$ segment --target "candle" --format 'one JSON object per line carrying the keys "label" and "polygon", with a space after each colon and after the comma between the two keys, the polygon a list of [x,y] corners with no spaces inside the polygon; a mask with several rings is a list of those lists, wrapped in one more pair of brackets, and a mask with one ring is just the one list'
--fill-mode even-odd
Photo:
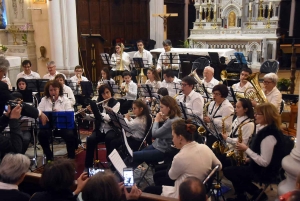
{"label": "candle", "polygon": [[252,3],[250,1],[249,6],[249,11],[253,10],[252,9]]}
{"label": "candle", "polygon": [[271,1],[269,4],[269,9],[271,9],[272,3]]}
{"label": "candle", "polygon": [[214,7],[214,12],[216,12],[216,3]]}
{"label": "candle", "polygon": [[202,13],[202,6],[200,4],[200,7],[199,12]]}
{"label": "candle", "polygon": [[211,0],[209,0],[209,4],[211,4]]}

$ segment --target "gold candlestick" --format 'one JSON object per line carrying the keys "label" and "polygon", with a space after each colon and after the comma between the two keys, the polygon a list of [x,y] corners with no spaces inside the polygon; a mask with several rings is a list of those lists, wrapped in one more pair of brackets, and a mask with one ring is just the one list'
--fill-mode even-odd
{"label": "gold candlestick", "polygon": [[260,0],[259,3],[259,17],[257,19],[258,21],[262,21],[264,19],[263,16],[263,7],[262,2],[263,4],[263,0]]}
{"label": "gold candlestick", "polygon": [[216,24],[217,20],[216,11],[214,11],[214,18],[213,29],[217,29],[217,22]]}
{"label": "gold candlestick", "polygon": [[252,17],[252,10],[253,9],[249,10],[249,23],[247,27],[247,29],[252,29],[251,23]]}
{"label": "gold candlestick", "polygon": [[13,22],[12,25],[7,29],[10,34],[11,32],[13,39],[13,45],[18,45],[17,41],[16,40],[16,35],[19,30],[19,28],[17,28],[14,24]]}
{"label": "gold candlestick", "polygon": [[268,18],[266,26],[266,28],[270,28],[270,19],[271,7],[268,9]]}
{"label": "gold candlestick", "polygon": [[199,28],[202,29],[203,29],[202,20],[202,11],[200,11],[199,25]]}
{"label": "gold candlestick", "polygon": [[211,3],[207,3],[208,7],[208,17],[206,19],[207,22],[211,22],[211,17],[210,19],[211,12],[211,8],[210,10]]}

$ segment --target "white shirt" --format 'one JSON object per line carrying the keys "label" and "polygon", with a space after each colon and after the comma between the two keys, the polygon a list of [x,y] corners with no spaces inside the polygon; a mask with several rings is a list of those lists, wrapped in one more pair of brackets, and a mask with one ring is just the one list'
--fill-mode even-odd
{"label": "white shirt", "polygon": [[[166,66],[162,63],[166,63],[170,64],[170,53],[172,52],[162,52],[159,57],[158,62],[157,60],[157,65],[156,69],[158,70],[159,69],[168,69],[168,66]],[[180,59],[178,54],[176,53],[172,53],[172,63],[173,63],[171,67],[172,67],[172,70],[178,70],[180,65]]]}
{"label": "white shirt", "polygon": [[18,185],[14,184],[11,184],[0,182],[0,189],[5,190],[18,190]]}
{"label": "white shirt", "polygon": [[[251,120],[246,116],[241,116],[243,117],[238,117],[233,121],[232,126],[232,133],[227,137],[226,142],[229,143],[229,150],[235,150],[235,146],[237,141],[238,141],[238,137],[239,131],[238,133],[238,128],[241,124],[242,123],[249,122],[241,127],[243,143],[247,145],[248,145],[249,140],[252,135],[254,132],[254,123],[249,121]],[[234,132],[236,133],[233,133]]]}
{"label": "white shirt", "polygon": [[33,71],[30,72],[30,74],[25,74],[24,70],[23,72],[20,72],[17,76],[17,81],[19,78],[32,79],[40,79],[40,75],[37,73]]}
{"label": "white shirt", "polygon": [[[114,71],[118,70],[120,68],[120,64],[117,65],[117,60],[120,60],[120,55],[116,53],[113,53],[111,57],[111,65],[112,69],[110,70]],[[124,52],[123,52],[122,56],[122,60],[125,71],[126,70],[130,71],[129,65],[130,63],[130,57],[128,53]]]}
{"label": "white shirt", "polygon": [[144,49],[143,50],[141,54],[138,50],[134,55],[133,58],[142,58],[144,63],[144,67],[151,67],[153,63],[152,60],[153,57],[151,53],[148,51]]}
{"label": "white shirt", "polygon": [[67,86],[64,84],[63,89],[64,96],[66,97],[70,100],[71,104],[71,106],[75,106],[74,105],[76,102],[74,94],[71,88]]}
{"label": "white shirt", "polygon": [[[181,81],[182,80],[178,79],[175,75],[173,82],[166,82],[164,79],[162,82],[161,87],[163,87],[167,88],[169,95],[169,96],[173,97],[181,90],[181,86],[179,85]],[[176,84],[176,88],[175,90],[175,86]]]}
{"label": "white shirt", "polygon": [[246,89],[253,86],[252,85],[251,83],[247,81],[247,83],[242,87],[240,86],[240,82],[232,85],[232,90],[233,88],[234,92],[242,92],[240,93],[245,92]]}
{"label": "white shirt", "polygon": [[[222,133],[222,119],[234,113],[234,109],[231,103],[226,99],[218,106],[215,105],[215,101],[212,101],[208,107],[208,114],[207,114],[211,121],[215,124],[217,132],[220,134]],[[233,116],[229,116],[225,121],[224,124],[227,135],[228,134],[231,132],[231,128]],[[215,133],[215,129],[212,123],[209,123],[209,127],[211,131]]]}
{"label": "white shirt", "polygon": [[[103,106],[103,112],[101,114],[103,118],[104,122],[101,122],[101,124],[100,129],[106,133],[110,130],[112,130],[111,126],[107,123],[111,121],[110,117],[107,113],[106,115],[106,111],[104,107],[108,107],[108,102],[104,102],[102,106]],[[116,114],[118,112],[120,107],[120,103],[118,102],[117,102],[112,109]]]}
{"label": "white shirt", "polygon": [[66,80],[66,76],[64,74],[57,71],[56,72],[54,75],[50,75],[50,73],[48,73],[42,77],[44,78],[42,79],[46,79],[53,80],[54,79],[56,75],[61,74],[65,77]]}
{"label": "white shirt", "polygon": [[278,90],[276,86],[267,94],[266,94],[265,90],[264,92],[265,94],[268,102],[273,104],[278,110],[279,112],[280,110],[280,108],[282,100],[282,95],[280,91]]}
{"label": "white shirt", "polygon": [[129,121],[127,118],[124,118],[128,126],[131,130],[132,136],[131,134],[126,132],[126,136],[128,137],[133,136],[131,137],[135,138],[139,140],[142,140],[144,138],[147,124],[147,119],[145,115],[138,117],[134,118],[133,120],[131,117]]}
{"label": "white shirt", "polygon": [[8,89],[11,90],[12,90],[12,86],[9,78],[7,77],[3,77],[2,80],[4,82],[8,85]]}
{"label": "white shirt", "polygon": [[[256,163],[260,166],[265,167],[266,167],[270,164],[275,146],[277,142],[276,138],[272,135],[269,135],[262,140],[260,146],[261,153],[260,155],[254,152],[249,148],[244,152]],[[266,126],[261,126],[259,123],[257,126],[257,130],[256,135],[259,130]]]}
{"label": "white shirt", "polygon": [[[128,91],[125,96],[122,97],[122,99],[132,100],[136,100],[137,96],[137,84],[135,83],[131,80],[129,84],[128,85]],[[126,82],[124,82],[120,85],[123,86],[127,85],[126,84]]]}
{"label": "white shirt", "polygon": [[[73,83],[78,83],[79,80],[77,76],[75,75],[70,78],[70,79],[72,82]],[[81,81],[89,81],[85,76],[81,76]]]}
{"label": "white shirt", "polygon": [[179,187],[186,177],[192,176],[196,177],[202,181],[207,177],[210,172],[215,166],[219,164],[220,166],[219,170],[223,169],[221,163],[209,147],[203,144],[199,144],[194,141],[190,143],[183,146],[179,152],[174,158],[170,169],[168,173],[170,178],[175,181],[175,186],[163,186],[162,195],[167,197],[178,198],[179,196]]}
{"label": "white shirt", "polygon": [[[188,113],[190,114],[194,114],[202,119],[203,119],[203,112],[204,100],[202,96],[198,93],[193,90],[192,90],[188,96],[186,96],[186,100],[185,104],[187,108]],[[177,97],[177,100],[184,103],[184,99],[185,95],[181,95]]]}
{"label": "white shirt", "polygon": [[[67,97],[63,96],[59,96],[57,100],[55,101],[54,108],[57,111],[74,111],[73,106],[72,108],[70,100]],[[51,98],[43,97],[39,105],[38,104],[38,109],[42,111],[52,111],[52,106],[53,106]]]}
{"label": "white shirt", "polygon": [[153,91],[156,92],[157,92],[160,87],[161,89],[161,81],[155,81],[155,80],[151,82],[149,79],[147,80],[146,80],[145,84],[149,84],[153,87]]}
{"label": "white shirt", "polygon": [[213,77],[210,82],[205,82],[207,81],[203,80],[204,81],[204,85],[206,89],[208,92],[208,93],[212,93],[212,91],[213,87],[219,84],[219,81]]}

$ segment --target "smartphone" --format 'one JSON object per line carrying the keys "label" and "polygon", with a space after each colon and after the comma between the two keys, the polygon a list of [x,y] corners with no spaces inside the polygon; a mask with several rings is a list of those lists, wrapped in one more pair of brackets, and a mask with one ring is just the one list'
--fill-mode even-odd
{"label": "smartphone", "polygon": [[103,169],[89,168],[88,175],[90,177],[94,175],[99,172],[104,172],[104,169]]}
{"label": "smartphone", "polygon": [[131,188],[134,184],[133,169],[134,168],[124,168],[123,171],[124,182],[124,186],[127,188]]}

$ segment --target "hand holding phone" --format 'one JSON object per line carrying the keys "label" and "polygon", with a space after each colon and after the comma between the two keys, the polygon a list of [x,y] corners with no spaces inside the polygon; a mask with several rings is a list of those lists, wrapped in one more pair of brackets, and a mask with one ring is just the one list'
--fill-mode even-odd
{"label": "hand holding phone", "polygon": [[89,168],[88,173],[88,177],[92,177],[94,175],[99,172],[104,172],[104,169],[101,169]]}
{"label": "hand holding phone", "polygon": [[123,170],[124,184],[125,188],[131,188],[134,184],[133,169],[134,168],[124,168]]}

